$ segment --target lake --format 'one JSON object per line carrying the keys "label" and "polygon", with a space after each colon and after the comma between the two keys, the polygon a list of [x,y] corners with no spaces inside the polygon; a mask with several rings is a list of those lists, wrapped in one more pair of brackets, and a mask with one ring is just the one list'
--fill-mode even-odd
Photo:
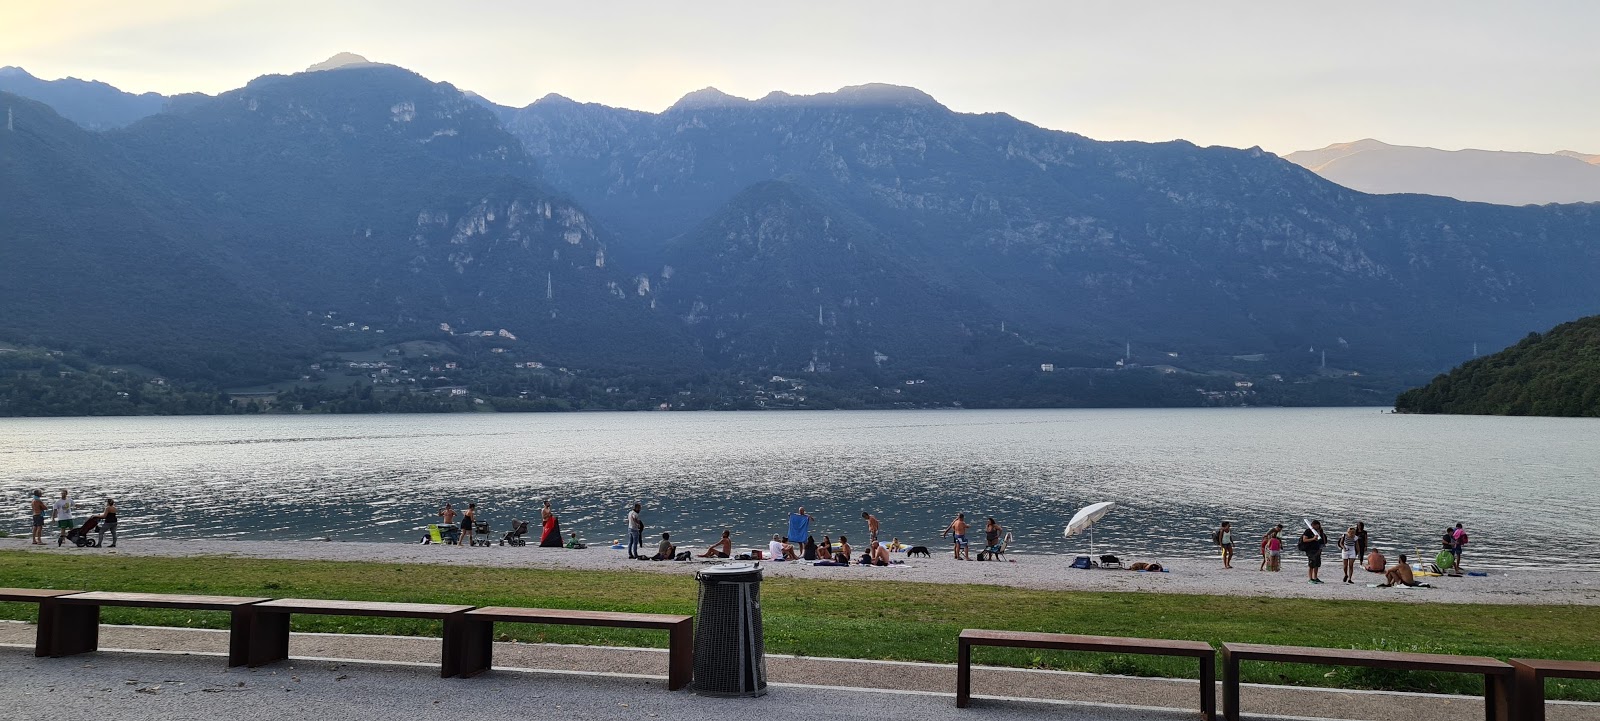
{"label": "lake", "polygon": [[120,500],[123,537],[415,540],[443,502],[477,502],[498,534],[515,518],[536,518],[540,499],[551,498],[563,525],[594,545],[624,537],[625,506],[641,499],[650,535],[669,530],[680,542],[706,543],[729,527],[740,545],[756,545],[785,528],[787,512],[805,505],[818,533],[866,538],[862,509],[880,516],[887,536],[943,550],[938,533],[959,510],[975,521],[979,541],[983,516],[996,516],[1026,553],[1084,553],[1087,540],[1062,538],[1063,526],[1079,507],[1103,500],[1120,504],[1096,531],[1096,549],[1142,560],[1213,555],[1210,532],[1224,518],[1239,526],[1241,566],[1254,567],[1256,538],[1276,521],[1293,535],[1304,517],[1320,518],[1332,535],[1361,519],[1379,548],[1434,553],[1443,528],[1461,520],[1470,532],[1467,566],[1508,567],[1556,562],[1595,569],[1600,563],[1589,551],[1600,510],[1600,420],[1393,415],[1373,409],[1236,409],[1065,410],[512,414],[0,419],[0,496],[8,500],[3,529],[26,534],[25,494],[37,486],[51,498],[64,488],[94,510],[107,495]]}

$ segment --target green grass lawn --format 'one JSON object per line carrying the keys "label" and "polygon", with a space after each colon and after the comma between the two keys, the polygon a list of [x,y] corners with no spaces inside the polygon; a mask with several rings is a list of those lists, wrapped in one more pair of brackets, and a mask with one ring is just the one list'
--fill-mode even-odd
{"label": "green grass lawn", "polygon": [[[988,586],[771,578],[762,586],[766,649],[771,653],[953,663],[960,629],[981,628],[1338,647],[1478,655],[1600,660],[1600,608],[1580,606],[1451,605],[1138,593],[1059,592]],[[220,557],[155,558],[0,552],[0,586],[451,603],[693,614],[696,583],[689,575],[248,559]],[[1245,664],[1245,681],[1480,694],[1480,680],[1449,674],[1404,673],[1309,666]],[[979,648],[974,657],[980,663],[1141,675],[1196,677],[1192,660]],[[621,629],[502,624],[502,632],[520,641],[664,647],[665,634]],[[296,616],[292,627],[298,631],[438,635],[437,622],[402,619]],[[105,623],[223,628],[227,617],[219,613],[108,608],[102,612]],[[1551,681],[1551,697],[1600,701],[1600,683]],[[0,604],[0,618],[30,619],[32,605]]]}

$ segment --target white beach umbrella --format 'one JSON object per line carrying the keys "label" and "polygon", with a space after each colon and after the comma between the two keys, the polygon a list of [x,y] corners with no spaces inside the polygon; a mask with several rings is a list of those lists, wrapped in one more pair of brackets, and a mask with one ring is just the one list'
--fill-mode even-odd
{"label": "white beach umbrella", "polygon": [[1078,535],[1087,531],[1090,537],[1090,556],[1093,560],[1093,530],[1095,525],[1112,510],[1117,506],[1114,502],[1100,502],[1085,507],[1076,513],[1065,529],[1064,536],[1069,538]]}

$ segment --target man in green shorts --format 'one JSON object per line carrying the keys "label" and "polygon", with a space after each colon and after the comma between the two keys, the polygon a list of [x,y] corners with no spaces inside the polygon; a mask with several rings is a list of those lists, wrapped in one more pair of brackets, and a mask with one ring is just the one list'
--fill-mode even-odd
{"label": "man in green shorts", "polygon": [[58,547],[64,543],[67,534],[74,526],[72,518],[72,504],[68,497],[68,491],[63,489],[58,500],[54,502],[53,515],[58,527]]}

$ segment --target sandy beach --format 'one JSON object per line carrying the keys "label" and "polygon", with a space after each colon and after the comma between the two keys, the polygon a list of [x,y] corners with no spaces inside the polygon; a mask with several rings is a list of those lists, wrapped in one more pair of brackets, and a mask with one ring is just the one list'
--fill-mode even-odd
{"label": "sandy beach", "polygon": [[[1600,605],[1600,572],[1561,570],[1491,570],[1487,576],[1425,578],[1434,588],[1386,589],[1368,587],[1383,580],[1376,574],[1359,571],[1356,585],[1341,584],[1338,563],[1323,565],[1323,585],[1308,584],[1303,566],[1289,566],[1277,573],[1257,571],[1257,565],[1240,560],[1232,570],[1224,570],[1218,561],[1174,560],[1155,558],[1123,559],[1161,562],[1168,573],[1072,569],[1070,556],[1013,554],[1011,562],[956,561],[945,550],[928,558],[906,558],[904,565],[885,567],[818,567],[806,562],[762,562],[761,567],[768,577],[991,585],[1050,590],[1115,591],[1368,600],[1433,603]],[[127,539],[115,549],[30,546],[26,538],[0,539],[0,550],[19,550],[47,554],[150,556],[226,556],[253,558],[622,571],[691,575],[710,561],[652,562],[629,560],[623,551],[607,547],[576,550],[525,546],[466,547],[376,542],[187,540]]]}

